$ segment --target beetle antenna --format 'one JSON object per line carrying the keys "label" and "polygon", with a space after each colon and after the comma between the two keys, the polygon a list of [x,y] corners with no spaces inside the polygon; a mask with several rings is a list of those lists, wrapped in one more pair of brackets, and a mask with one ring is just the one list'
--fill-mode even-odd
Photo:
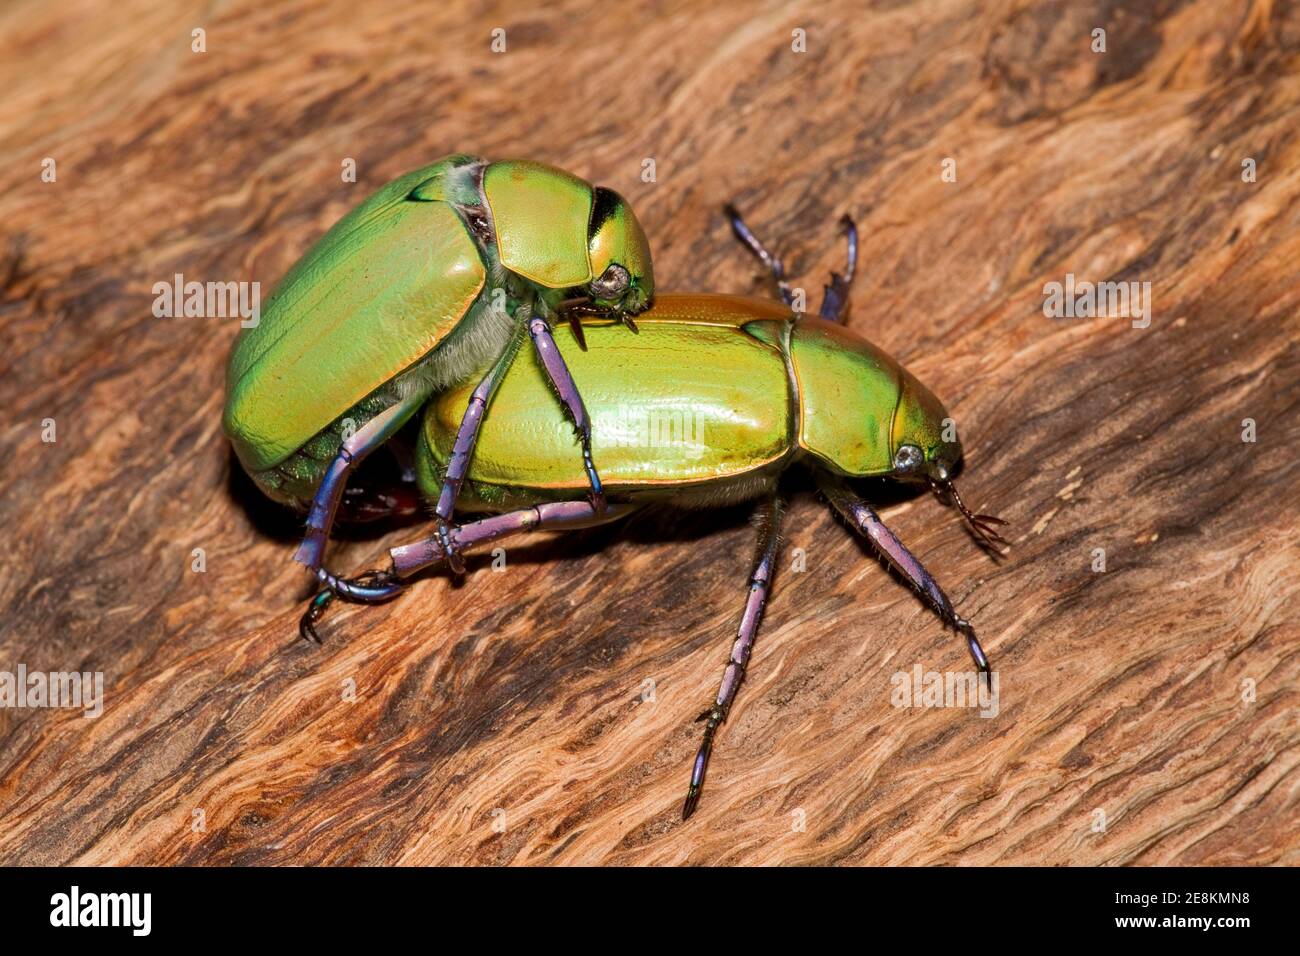
{"label": "beetle antenna", "polygon": [[932,480],[931,484],[935,494],[942,500],[945,493],[950,497],[952,505],[958,509],[978,544],[986,550],[999,555],[1003,554],[1003,548],[1010,547],[1010,543],[997,531],[995,526],[1007,525],[1007,521],[994,515],[973,513],[964,503],[954,483],[950,480],[942,482]]}

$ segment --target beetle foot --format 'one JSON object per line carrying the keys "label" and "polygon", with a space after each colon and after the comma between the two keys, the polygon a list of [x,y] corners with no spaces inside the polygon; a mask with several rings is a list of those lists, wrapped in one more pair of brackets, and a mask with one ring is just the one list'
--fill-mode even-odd
{"label": "beetle foot", "polygon": [[317,593],[300,619],[299,626],[299,636],[305,641],[319,645],[322,643],[314,625],[318,622],[335,596],[335,592],[329,587]]}
{"label": "beetle foot", "polygon": [[318,569],[317,575],[324,587],[313,599],[300,619],[299,632],[301,638],[318,645],[322,642],[315,627],[336,596],[359,603],[378,603],[388,600],[405,588],[394,570],[367,570],[350,578],[338,578],[324,569]]}
{"label": "beetle foot", "polygon": [[704,737],[693,764],[690,782],[682,810],[682,820],[686,821],[696,810],[702,790],[708,762],[712,749],[714,737],[718,728],[725,719],[725,714],[720,707],[715,706],[703,712],[695,722],[707,721],[704,733]]}
{"label": "beetle foot", "polygon": [[578,428],[578,437],[582,444],[584,465],[588,478],[590,490],[587,497],[598,515],[603,514],[607,511],[608,505],[604,491],[603,484],[595,467],[591,450],[590,430]]}
{"label": "beetle foot", "polygon": [[976,635],[973,625],[965,619],[953,613],[951,622],[953,627],[964,636],[967,641],[969,651],[977,667],[979,673],[986,683],[991,681],[991,668],[986,654]]}
{"label": "beetle foot", "polygon": [[444,558],[453,574],[460,576],[466,574],[466,566],[459,550],[451,540],[451,526],[445,519],[438,517],[436,525],[436,530],[443,553]]}

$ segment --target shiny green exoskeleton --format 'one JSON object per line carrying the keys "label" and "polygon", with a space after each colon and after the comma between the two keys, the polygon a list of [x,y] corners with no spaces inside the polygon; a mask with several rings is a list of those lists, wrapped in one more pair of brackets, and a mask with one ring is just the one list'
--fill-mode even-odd
{"label": "shiny green exoskeleton", "polygon": [[[243,466],[267,496],[300,508],[313,502],[299,561],[319,569],[326,535],[350,467],[388,438],[437,390],[458,384],[499,358],[507,365],[526,333],[542,351],[552,347],[548,325],[562,301],[578,299],[584,312],[626,319],[645,309],[653,297],[654,282],[648,242],[632,210],[620,196],[553,167],[526,161],[491,162],[456,154],[390,182],[342,218],[295,265],[268,300],[257,325],[241,331],[229,359],[224,427]],[[556,387],[587,442],[589,438],[579,399],[560,357],[555,356]],[[451,487],[439,516],[449,519],[457,488]],[[594,492],[600,489],[588,449],[583,449]],[[563,420],[553,396],[543,402],[557,421]],[[472,450],[472,421],[465,434]],[[482,404],[491,402],[490,380]]]}
{"label": "shiny green exoskeleton", "polygon": [[[778,303],[732,296],[661,295],[654,309],[639,318],[639,335],[628,336],[612,323],[583,323],[588,350],[580,351],[561,338],[593,421],[593,444],[609,499],[632,502],[664,499],[713,505],[760,496],[794,462],[804,457],[836,474],[852,478],[951,472],[962,453],[954,433],[944,440],[946,412],[930,391],[882,351],[833,322],[798,319]],[[546,379],[534,362],[517,362],[503,380],[481,434],[459,504],[464,511],[505,510],[580,497],[586,484],[583,471],[572,455],[570,435],[548,415]],[[422,492],[436,495],[471,390],[463,385],[441,392],[426,406],[417,453],[417,475]]]}
{"label": "shiny green exoskeleton", "polygon": [[[585,321],[586,352],[570,349],[591,418],[609,506],[603,511],[584,499],[584,471],[573,461],[568,436],[544,410],[549,383],[537,363],[517,362],[504,374],[465,478],[462,507],[490,515],[457,527],[447,534],[391,549],[391,567],[343,580],[330,578],[299,625],[308,638],[333,595],[369,602],[389,599],[415,573],[463,549],[531,530],[580,528],[615,520],[655,502],[698,508],[762,498],[758,548],[739,625],[717,695],[702,715],[705,736],[692,767],[683,818],[696,810],[713,744],[744,677],[776,568],[782,508],[776,492],[781,475],[796,464],[806,467],[831,505],[909,583],[940,619],[963,634],[984,686],[996,693],[995,676],[969,622],[960,617],[936,581],[851,486],[859,478],[890,478],[927,485],[958,508],[978,541],[990,547],[1005,543],[993,528],[1001,519],[968,511],[951,480],[963,452],[951,419],[938,399],[897,361],[842,326],[856,255],[856,231],[848,220],[849,264],[844,276],[833,274],[818,318],[792,314],[780,261],[760,244],[733,210],[731,223],[737,234],[777,278],[788,307],[752,298],[712,295],[664,295],[638,321],[639,335],[623,335],[613,322]],[[454,386],[437,395],[424,409],[416,452],[416,480],[424,494],[436,494],[456,457],[458,425],[474,397],[469,386]]]}

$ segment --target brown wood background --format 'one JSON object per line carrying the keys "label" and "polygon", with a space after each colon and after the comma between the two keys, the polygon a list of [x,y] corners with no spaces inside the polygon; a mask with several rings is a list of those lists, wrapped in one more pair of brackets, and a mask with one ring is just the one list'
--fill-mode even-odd
{"label": "brown wood background", "polygon": [[[3,417],[0,421],[0,670],[101,670],[107,678],[107,710],[97,721],[67,711],[0,709],[0,863],[1300,863],[1298,404],[1300,400],[1300,8],[1293,2],[954,2],[770,5],[549,3],[531,11],[496,4],[104,3],[29,0],[0,11],[0,310]],[[861,222],[863,267],[850,324],[908,364],[964,423],[967,498],[1012,520],[1013,552],[995,565],[932,498],[893,499],[884,514],[976,623],[1002,677],[1001,715],[890,707],[894,670],[968,668],[963,647],[808,492],[793,494],[780,573],[745,688],[721,739],[699,815],[685,826],[677,819],[703,707],[716,688],[741,605],[752,537],[744,512],[641,516],[623,528],[523,541],[498,574],[480,557],[463,587],[433,576],[382,609],[338,609],[322,649],[295,641],[305,576],[290,560],[294,528],[233,481],[219,422],[232,319],[154,319],[152,283],[171,278],[275,281],[331,222],[382,181],[451,151],[542,158],[626,193],[652,236],[661,289],[769,292],[729,235],[718,206],[735,198],[812,294],[843,255],[834,220],[851,210]],[[1153,320],[1045,318],[1042,287],[1065,276],[1152,282]],[[336,566],[364,567],[416,528],[335,545]],[[492,28],[507,29],[507,53],[489,51]],[[207,53],[191,53],[192,28],[207,29]],[[340,181],[344,157],[358,161],[358,183]],[[792,547],[807,550],[807,572],[791,572]],[[206,549],[207,573],[189,570],[194,547]],[[42,419],[57,420],[57,443],[41,442]],[[40,181],[43,158],[57,160],[57,182]],[[945,157],[957,160],[957,183],[940,181]],[[1095,27],[1107,30],[1107,52],[1089,50]],[[791,51],[793,29],[807,30],[807,53]],[[1243,418],[1257,422],[1258,442],[1241,441]],[[640,181],[643,159],[656,160],[657,182]]]}

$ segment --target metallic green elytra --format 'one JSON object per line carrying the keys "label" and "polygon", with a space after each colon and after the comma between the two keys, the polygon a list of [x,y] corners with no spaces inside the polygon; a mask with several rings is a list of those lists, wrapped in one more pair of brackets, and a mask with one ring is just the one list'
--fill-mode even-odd
{"label": "metallic green elytra", "polygon": [[[933,394],[889,356],[860,337],[831,322],[797,319],[780,303],[726,295],[659,295],[654,308],[638,319],[639,335],[628,336],[612,322],[584,322],[587,352],[568,348],[569,339],[556,336],[582,389],[593,424],[593,448],[609,498],[633,503],[668,498],[680,504],[718,504],[760,496],[796,459],[811,458],[818,467],[849,478],[907,474],[945,478],[961,457],[961,444],[944,438],[946,411]],[[459,503],[464,511],[500,511],[580,497],[587,483],[580,463],[573,459],[571,432],[548,411],[546,378],[535,362],[519,361],[508,371],[481,432]],[[440,393],[425,408],[416,460],[420,491],[436,495],[471,388],[462,385]],[[919,449],[922,461],[900,460],[900,449]]]}
{"label": "metallic green elytra", "polygon": [[[264,305],[258,325],[241,331],[229,359],[223,425],[244,468],[269,497],[300,507],[312,499],[346,438],[388,408],[460,383],[505,350],[513,332],[532,315],[552,320],[560,302],[576,298],[616,318],[637,314],[648,306],[655,291],[649,246],[639,222],[623,198],[555,168],[529,161],[490,162],[467,155],[452,155],[388,183],[337,222],[291,269]],[[544,405],[559,425],[564,417],[552,397]]]}

